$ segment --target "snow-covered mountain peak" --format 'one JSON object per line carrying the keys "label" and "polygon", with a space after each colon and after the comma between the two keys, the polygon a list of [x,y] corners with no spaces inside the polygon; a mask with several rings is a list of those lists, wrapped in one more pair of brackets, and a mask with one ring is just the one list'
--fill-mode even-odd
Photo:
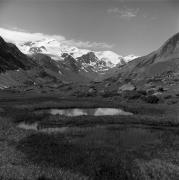
{"label": "snow-covered mountain peak", "polygon": [[47,38],[43,40],[39,43],[42,44],[45,46],[50,46],[59,47],[60,48],[62,44],[62,43],[58,41],[55,39],[49,39]]}
{"label": "snow-covered mountain peak", "polygon": [[119,55],[112,51],[102,51],[98,52],[95,52],[96,56],[100,59],[104,59],[103,60],[107,62],[105,63],[113,63],[111,64],[115,65],[117,64],[122,62],[120,61],[124,58],[120,55]]}
{"label": "snow-covered mountain peak", "polygon": [[24,42],[26,43],[17,44],[18,48],[24,53],[27,54],[40,53],[45,54],[51,56],[52,59],[56,60],[60,60],[64,59],[62,55],[65,53],[70,55],[77,60],[78,60],[78,58],[91,52],[94,53],[97,58],[96,60],[102,61],[105,62],[107,68],[111,68],[116,66],[117,64],[120,65],[121,65],[128,62],[137,57],[138,56],[131,55],[124,57],[122,55],[118,55],[118,54],[112,51],[93,51],[86,49],[81,49],[77,47],[73,46],[71,46],[62,41],[59,41],[53,38],[45,38],[35,41],[31,42],[33,41]]}
{"label": "snow-covered mountain peak", "polygon": [[140,56],[136,56],[132,54],[130,55],[124,57],[124,58],[126,62],[128,62],[133,60],[139,57]]}
{"label": "snow-covered mountain peak", "polygon": [[57,41],[59,40],[46,38],[44,39],[31,42],[27,42],[19,44],[17,44],[17,45],[22,52],[26,54],[36,53],[34,52],[36,51],[31,51],[32,49],[34,50],[38,50],[35,52],[39,53],[40,52],[49,55],[56,60],[61,59],[61,55],[64,53],[68,53],[69,54],[75,58],[79,57],[89,52],[89,50],[84,49],[80,49],[74,46],[70,46],[62,42]]}

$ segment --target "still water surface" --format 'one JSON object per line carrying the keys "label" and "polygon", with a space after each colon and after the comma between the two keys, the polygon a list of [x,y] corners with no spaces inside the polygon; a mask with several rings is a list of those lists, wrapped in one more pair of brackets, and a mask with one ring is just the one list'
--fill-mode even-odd
{"label": "still water surface", "polygon": [[[132,125],[118,125],[120,124],[112,125],[105,125],[101,126],[97,125],[92,127],[70,127],[66,126],[60,127],[56,127],[44,126],[36,122],[31,124],[23,122],[20,122],[16,127],[27,130],[34,130],[39,132],[48,133],[72,133],[76,134],[81,133],[86,135],[84,136],[89,136],[88,141],[89,141],[95,137],[95,140],[99,139],[99,143],[104,137],[108,137],[109,143],[114,140],[116,143],[116,137],[119,142],[120,147],[129,147],[127,146],[133,147],[142,145],[150,143],[166,143],[171,145],[177,143],[179,146],[179,130],[167,130],[155,129],[151,127],[142,125],[130,126]],[[88,116],[86,115],[95,116],[119,115],[132,115],[132,113],[123,111],[123,110],[116,108],[103,108],[85,109],[74,108],[70,109],[56,109],[40,110],[40,112],[47,112],[54,115],[59,114],[57,115],[72,116]]]}
{"label": "still water surface", "polygon": [[51,134],[56,133],[85,134],[85,138],[80,140],[81,141],[85,141],[86,137],[89,142],[91,141],[93,142],[95,136],[95,141],[99,141],[99,143],[107,139],[108,143],[118,142],[120,146],[120,148],[126,148],[131,147],[133,148],[142,146],[148,144],[166,144],[170,146],[179,144],[179,132],[176,130],[158,129],[154,129],[150,127],[143,126],[117,125],[96,126],[94,127],[65,127],[67,126],[61,127],[50,127],[46,128],[40,127],[39,129],[38,123],[28,124],[24,123],[26,122],[22,122],[18,124],[18,128],[21,128],[27,130],[34,130],[39,132]]}
{"label": "still water surface", "polygon": [[77,108],[71,108],[69,109],[52,109],[48,110],[49,113],[53,115],[60,114],[58,115],[71,116],[84,116],[88,115],[95,116],[99,116],[116,115],[132,115],[132,113],[124,111],[124,110],[117,108],[89,108],[85,109]]}

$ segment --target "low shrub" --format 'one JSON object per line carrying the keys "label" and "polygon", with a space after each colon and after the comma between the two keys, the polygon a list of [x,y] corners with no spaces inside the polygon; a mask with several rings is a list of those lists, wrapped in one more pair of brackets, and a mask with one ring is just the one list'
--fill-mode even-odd
{"label": "low shrub", "polygon": [[42,90],[41,93],[47,93],[47,91],[46,90]]}
{"label": "low shrub", "polygon": [[123,92],[122,93],[122,97],[128,99],[139,99],[142,95],[136,91],[125,91]]}
{"label": "low shrub", "polygon": [[163,87],[159,87],[158,90],[160,92],[164,92],[164,88]]}
{"label": "low shrub", "polygon": [[[31,123],[44,120],[47,119],[49,119],[50,115],[51,114],[45,113],[41,113],[37,114],[32,111],[31,111],[27,109],[21,109],[11,108],[13,109],[9,108],[11,109],[5,109],[5,113],[4,111],[3,116],[8,117],[10,117],[11,118],[13,122],[18,123],[22,121],[29,123]],[[9,113],[12,112],[14,113]]]}
{"label": "low shrub", "polygon": [[101,95],[101,96],[105,98],[116,96],[118,95],[116,91],[105,91],[99,94]]}
{"label": "low shrub", "polygon": [[155,93],[156,92],[155,89],[149,89],[148,88],[147,93],[149,96]]}
{"label": "low shrub", "polygon": [[138,93],[142,95],[147,95],[147,92],[144,90],[137,90]]}
{"label": "low shrub", "polygon": [[144,101],[148,103],[155,104],[157,104],[159,102],[159,98],[153,95],[149,95],[151,96],[147,96],[143,98]]}
{"label": "low shrub", "polygon": [[88,96],[87,92],[79,91],[75,91],[73,94],[73,96],[80,97],[87,97]]}
{"label": "low shrub", "polygon": [[172,97],[172,95],[166,95],[165,94],[164,99],[171,99]]}
{"label": "low shrub", "polygon": [[178,101],[174,99],[172,99],[168,101],[167,104],[169,105],[176,104]]}

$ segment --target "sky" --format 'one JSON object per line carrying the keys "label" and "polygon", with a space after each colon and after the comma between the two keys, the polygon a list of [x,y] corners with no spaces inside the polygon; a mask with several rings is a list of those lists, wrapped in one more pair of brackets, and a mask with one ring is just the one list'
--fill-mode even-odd
{"label": "sky", "polygon": [[179,0],[97,0],[0,0],[0,35],[3,37],[11,37],[17,40],[48,37],[55,38],[70,45],[93,50],[110,50],[124,56],[131,54],[142,56],[147,54],[159,48],[166,40],[179,31]]}

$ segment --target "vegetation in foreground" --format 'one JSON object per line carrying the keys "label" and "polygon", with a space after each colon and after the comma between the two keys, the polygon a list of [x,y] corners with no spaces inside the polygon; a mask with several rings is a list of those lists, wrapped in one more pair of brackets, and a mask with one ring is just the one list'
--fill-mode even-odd
{"label": "vegetation in foreground", "polygon": [[[70,107],[75,104],[79,107],[98,107],[102,104],[107,107],[111,101],[101,102],[93,100],[82,99],[75,101],[66,100],[56,101],[42,101],[38,103],[29,103],[21,101],[14,103],[1,105],[0,132],[0,175],[1,179],[28,179],[32,180],[37,179],[61,179],[65,180],[68,179],[72,180],[77,179],[105,179],[128,179],[133,180],[164,179],[178,179],[179,175],[178,171],[179,167],[178,154],[179,147],[178,138],[178,130],[170,131],[165,128],[159,136],[163,143],[152,142],[143,144],[139,146],[136,145],[124,148],[119,141],[121,129],[117,128],[117,124],[122,124],[125,126],[130,126],[133,124],[144,124],[153,126],[151,130],[158,125],[167,127],[173,125],[178,125],[177,106],[156,105],[142,104],[138,103],[134,107],[132,103],[121,103],[111,104],[110,107],[120,107],[136,114],[132,116],[86,117],[77,117],[69,118],[44,114],[37,114],[32,111],[46,107]],[[70,131],[63,133],[43,133],[38,131],[18,129],[15,124],[24,120],[30,123],[37,121],[44,124],[55,127],[57,126],[61,127],[66,126],[73,127]],[[107,129],[102,132],[96,125],[104,125]],[[59,117],[61,120],[59,124]]]}

